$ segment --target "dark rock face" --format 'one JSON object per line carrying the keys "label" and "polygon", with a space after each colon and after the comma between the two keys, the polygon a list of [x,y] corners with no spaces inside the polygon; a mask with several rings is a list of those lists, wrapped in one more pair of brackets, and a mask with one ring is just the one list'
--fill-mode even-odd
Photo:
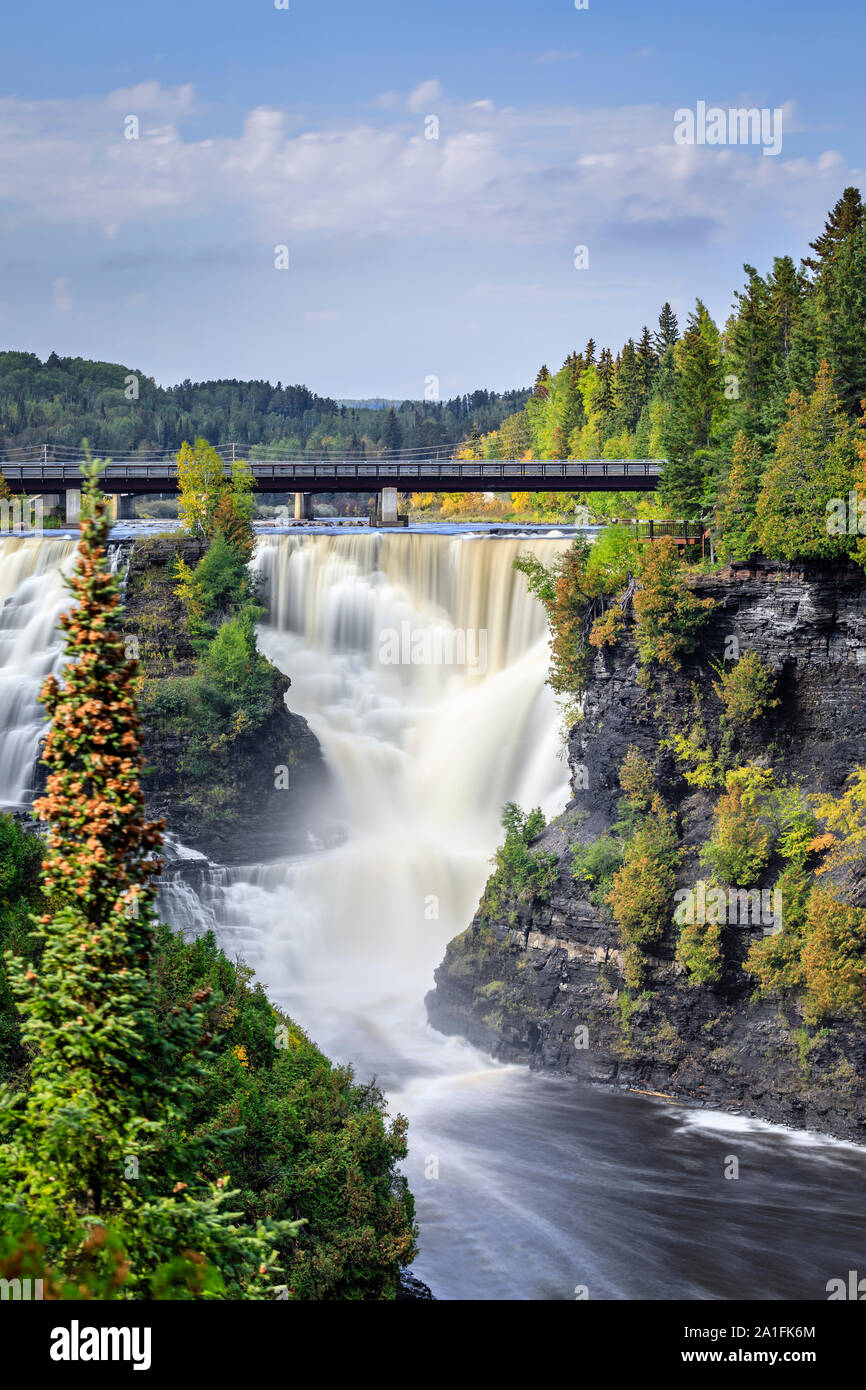
{"label": "dark rock face", "polygon": [[[629,636],[597,656],[581,720],[570,732],[569,753],[574,799],[537,843],[560,857],[560,876],[547,906],[532,908],[513,903],[497,922],[475,918],[468,930],[450,943],[427,1002],[431,1023],[443,1032],[462,1035],[498,1057],[599,1082],[648,1091],[866,1142],[866,1027],[837,1018],[829,1035],[809,1039],[795,1002],[755,998],[755,980],[741,968],[751,940],[763,929],[745,924],[724,927],[725,976],[713,987],[693,985],[674,958],[677,929],[673,924],[650,962],[647,994],[632,1002],[624,989],[619,931],[571,874],[572,849],[605,833],[617,818],[618,770],[631,744],[655,764],[660,788],[678,812],[685,855],[677,884],[692,887],[703,875],[697,851],[708,838],[717,793],[695,792],[663,743],[671,728],[689,722],[698,689],[704,725],[716,747],[722,705],[713,692],[713,660],[754,649],[777,675],[780,704],[751,731],[739,750],[749,758],[765,757],[778,776],[799,781],[806,790],[838,794],[857,763],[866,761],[866,587],[861,570],[826,566],[794,569],[768,565],[698,580],[698,592],[717,600],[700,651],[679,673],[665,669],[650,693],[637,684],[636,646]],[[865,883],[849,879],[845,888],[859,904],[866,900]]]}
{"label": "dark rock face", "polygon": [[403,1271],[401,1275],[401,1280],[396,1296],[396,1301],[437,1301],[435,1296],[427,1285],[410,1273]]}
{"label": "dark rock face", "polygon": [[310,832],[326,824],[324,809],[331,784],[319,744],[304,718],[289,711],[284,700],[291,683],[284,675],[276,684],[273,710],[265,724],[249,736],[233,739],[230,749],[214,758],[212,774],[191,775],[182,768],[190,739],[181,726],[147,717],[150,698],[163,682],[193,674],[197,657],[189,639],[183,606],[175,593],[174,561],[179,554],[193,567],[205,550],[201,541],[171,536],[138,541],[131,547],[125,585],[125,633],[137,639],[145,684],[145,787],[150,817],[166,820],[168,829],[186,845],[223,864],[272,860],[308,847]]}

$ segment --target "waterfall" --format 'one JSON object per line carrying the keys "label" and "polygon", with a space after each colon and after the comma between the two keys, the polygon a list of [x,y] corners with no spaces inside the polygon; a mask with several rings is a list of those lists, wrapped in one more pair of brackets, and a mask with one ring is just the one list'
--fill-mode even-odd
{"label": "waterfall", "polygon": [[[261,543],[254,565],[264,574],[268,616],[260,631],[260,646],[292,679],[290,706],[307,717],[323,748],[343,798],[347,833],[344,843],[302,860],[236,870],[226,897],[225,931],[276,994],[314,1028],[322,1045],[361,1062],[358,1049],[374,1022],[382,1027],[389,1009],[412,1010],[426,1035],[422,1001],[448,940],[469,924],[489,870],[489,859],[501,836],[498,819],[507,800],[556,812],[567,800],[566,767],[557,756],[555,702],[545,680],[549,656],[545,617],[512,562],[527,546],[548,563],[568,542],[467,535],[286,536]],[[386,661],[388,634],[438,633],[428,660]],[[435,660],[437,652],[460,655],[455,633],[466,635],[464,663]],[[484,663],[467,657],[484,650]]]}
{"label": "waterfall", "polygon": [[[421,1254],[414,1271],[443,1299],[563,1300],[585,1285],[593,1298],[814,1298],[829,1275],[857,1266],[864,1154],[808,1134],[792,1136],[740,1117],[689,1111],[498,1065],[461,1039],[443,1037],[427,1026],[422,1000],[448,940],[468,926],[500,837],[499,813],[508,798],[555,814],[567,796],[565,764],[557,757],[555,700],[545,682],[548,653],[543,613],[512,566],[516,554],[529,549],[547,564],[569,543],[560,538],[425,534],[299,534],[261,539],[254,564],[264,574],[261,645],[292,678],[289,705],[311,721],[340,789],[342,831],[317,851],[265,865],[217,866],[169,838],[161,901],[168,922],[191,935],[211,927],[228,953],[244,956],[265,986],[334,1060],[352,1062],[361,1081],[375,1075],[392,1109],[409,1117],[407,1172],[418,1210]],[[63,662],[56,620],[69,599],[61,580],[72,564],[73,541],[13,538],[0,542],[0,794],[8,806],[28,803],[43,720],[36,698],[43,677]],[[389,638],[404,626],[442,640],[422,649],[423,660],[394,661]],[[749,1184],[707,1183],[734,1144],[748,1166]],[[487,635],[485,645],[466,643],[463,660],[425,659],[429,653],[459,654],[458,633]]]}
{"label": "waterfall", "polygon": [[64,640],[56,625],[61,613],[69,604],[69,595],[63,584],[63,576],[70,571],[76,543],[71,540],[49,540],[38,538],[7,538],[0,541],[0,739],[0,804],[6,808],[28,806],[32,798],[39,741],[44,731],[44,716],[37,698],[44,679],[63,665]]}

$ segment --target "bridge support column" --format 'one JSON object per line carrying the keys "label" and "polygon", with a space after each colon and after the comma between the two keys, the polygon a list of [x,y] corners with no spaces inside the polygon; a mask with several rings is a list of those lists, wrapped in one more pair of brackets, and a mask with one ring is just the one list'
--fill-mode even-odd
{"label": "bridge support column", "polygon": [[313,515],[312,493],[296,492],[295,497],[294,514],[295,520],[311,520]]}
{"label": "bridge support column", "polygon": [[80,489],[66,489],[64,503],[64,518],[65,524],[70,525],[78,524],[80,520],[81,510],[81,493]]}
{"label": "bridge support column", "polygon": [[379,499],[378,516],[379,524],[385,526],[398,526],[398,494],[396,488],[388,487],[382,489]]}
{"label": "bridge support column", "polygon": [[111,494],[109,498],[109,514],[113,522],[135,519],[135,498],[133,494]]}

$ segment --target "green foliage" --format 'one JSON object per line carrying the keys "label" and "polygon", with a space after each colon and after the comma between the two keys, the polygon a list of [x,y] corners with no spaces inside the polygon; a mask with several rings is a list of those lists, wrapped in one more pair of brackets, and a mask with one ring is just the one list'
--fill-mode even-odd
{"label": "green foliage", "polygon": [[217,1160],[205,1159],[205,1171],[217,1178],[223,1165],[231,1171],[244,1224],[302,1218],[304,1224],[278,1243],[278,1261],[291,1299],[392,1300],[398,1288],[400,1271],[415,1254],[414,1207],[408,1187],[396,1166],[406,1155],[406,1121],[399,1114],[389,1124],[380,1090],[356,1083],[351,1068],[333,1066],[294,1023],[269,1003],[260,985],[252,985],[249,970],[226,959],[210,933],[189,943],[163,926],[158,929],[155,973],[159,1014],[164,1020],[202,989],[212,990],[209,1023],[215,1042],[205,1063],[201,1089],[189,1116],[190,1137],[203,1142],[221,1131],[230,1131]]}
{"label": "green foliage", "polygon": [[675,884],[675,870],[681,858],[674,816],[656,794],[649,813],[632,837],[626,849],[622,867],[615,873],[608,901],[625,943],[643,948],[656,943],[661,939],[670,922],[670,906]]}
{"label": "green foliage", "polygon": [[826,828],[815,847],[828,852],[819,873],[852,866],[859,869],[866,857],[866,764],[854,769],[848,780],[845,791],[838,797],[814,797],[816,815]]}
{"label": "green foliage", "polygon": [[764,473],[757,505],[757,528],[759,545],[767,556],[788,560],[799,558],[837,558],[853,552],[857,537],[844,531],[838,534],[829,523],[834,502],[847,499],[855,487],[858,455],[854,425],[843,413],[826,360],[818,370],[812,394],[808,399],[795,391],[788,402],[788,416],[780,430],[774,457]]}
{"label": "green foliage", "polygon": [[591,546],[586,561],[584,572],[586,592],[592,596],[613,595],[625,586],[630,576],[637,570],[641,552],[641,547],[631,527],[614,525],[605,528]]}
{"label": "green foliage", "polygon": [[559,863],[556,854],[541,850],[533,851],[530,846],[545,828],[545,819],[539,807],[526,814],[514,803],[508,802],[503,811],[501,821],[505,834],[504,843],[497,850],[492,862],[495,868],[485,888],[479,911],[484,918],[496,917],[506,903],[515,901],[529,905],[535,903],[544,904],[548,902],[559,873]]}
{"label": "green foliage", "polygon": [[797,785],[785,785],[775,788],[773,810],[778,851],[793,868],[803,868],[816,855],[815,842],[819,832],[818,822],[810,800]]}
{"label": "green foliage", "polygon": [[676,669],[681,668],[681,657],[694,651],[698,643],[700,633],[716,603],[711,599],[698,599],[684,578],[682,564],[675,543],[668,537],[646,547],[639,571],[640,586],[634,598],[634,606],[638,621],[638,648],[642,668],[646,669],[651,663],[670,664]]}
{"label": "green foliage", "polygon": [[718,801],[714,816],[712,839],[702,849],[701,858],[725,884],[752,886],[758,882],[762,871],[768,862],[774,835],[767,821],[773,812],[773,776],[770,770],[749,764],[726,774],[726,792]]}
{"label": "green foliage", "polygon": [[614,873],[622,866],[624,855],[623,843],[612,835],[605,835],[590,844],[575,846],[572,859],[572,872],[574,880],[591,885],[590,901],[600,909],[604,907],[613,885]]}
{"label": "green foliage", "polygon": [[630,745],[619,771],[619,781],[629,805],[643,812],[648,811],[655,793],[655,780],[652,767],[648,760],[635,745]]}
{"label": "green foliage", "polygon": [[845,904],[829,889],[817,885],[810,896],[803,959],[806,994],[804,1012],[807,1022],[812,1023],[836,1014],[862,1016],[866,1009],[866,909]]}
{"label": "green foliage", "polygon": [[205,1147],[183,1135],[201,1080],[200,1054],[210,1041],[205,1020],[209,990],[201,990],[182,1008],[159,1021],[151,973],[155,926],[152,909],[161,828],[142,819],[140,722],[132,692],[137,663],[126,659],[122,633],[116,629],[120,601],[106,552],[108,525],[96,464],[86,467],[87,493],[76,567],[69,585],[78,603],[61,621],[67,635],[68,660],[62,684],[50,676],[41,695],[53,723],[45,740],[46,790],[33,809],[49,826],[41,883],[49,908],[33,921],[42,949],[37,962],[8,949],[5,957],[9,982],[22,1016],[21,1041],[31,1057],[27,1086],[0,1094],[0,1201],[7,1240],[33,1247],[50,1277],[65,1284],[109,1277],[125,1297],[182,1297],[190,1282],[200,1296],[263,1298],[274,1285],[274,1240],[293,1236],[293,1223],[239,1227],[227,1202],[234,1196],[224,1175],[210,1182],[200,1175]]}
{"label": "green foliage", "polygon": [[724,772],[709,743],[706,728],[698,717],[687,732],[674,731],[669,739],[665,740],[665,745],[671,749],[678,763],[682,764],[684,778],[689,785],[706,791],[724,785]]}
{"label": "green foliage", "polygon": [[716,524],[718,533],[717,547],[720,558],[730,561],[748,561],[758,550],[757,504],[760,491],[763,465],[759,446],[741,432],[735,440],[731,465],[715,507]]}
{"label": "green foliage", "polygon": [[727,668],[720,664],[716,667],[719,677],[713,688],[725,707],[724,718],[735,728],[742,729],[762,718],[769,710],[778,706],[779,700],[775,696],[776,678],[756,652],[748,651],[739,660]]}
{"label": "green foliage", "polygon": [[716,327],[700,299],[682,338],[673,349],[676,373],[668,411],[662,431],[662,441],[667,461],[659,485],[659,496],[674,516],[688,518],[699,516],[714,491],[713,448],[719,444],[719,432],[725,405],[722,375],[720,338]]}
{"label": "green foliage", "polygon": [[808,919],[809,900],[813,885],[811,877],[799,863],[788,864],[773,887],[781,894],[782,912],[782,929],[751,943],[743,968],[757,977],[761,994],[802,989],[805,982],[805,973],[802,959]]}
{"label": "green foliage", "polygon": [[676,960],[688,973],[690,983],[699,986],[713,985],[721,979],[723,965],[722,948],[722,929],[720,924],[712,921],[684,923],[681,927],[676,950]]}
{"label": "green foliage", "polygon": [[548,681],[556,693],[580,694],[585,688],[589,666],[586,617],[591,596],[584,579],[590,548],[582,537],[577,537],[570,548],[548,570],[534,555],[519,556],[513,566],[526,576],[530,590],[544,605],[551,633],[551,667]]}

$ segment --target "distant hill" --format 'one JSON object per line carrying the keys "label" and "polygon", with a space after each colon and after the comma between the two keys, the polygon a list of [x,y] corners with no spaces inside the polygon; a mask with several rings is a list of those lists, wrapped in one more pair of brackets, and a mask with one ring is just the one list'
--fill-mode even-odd
{"label": "distant hill", "polygon": [[44,362],[31,352],[0,352],[0,447],[47,443],[79,448],[85,439],[96,454],[119,456],[178,448],[182,442],[202,435],[215,445],[236,443],[245,450],[348,457],[389,450],[430,450],[461,442],[475,429],[482,433],[496,428],[510,414],[522,408],[529,395],[528,390],[499,393],[481,390],[443,402],[341,401],[318,395],[303,385],[225,379],[160,387],[141,369],[52,353]]}

